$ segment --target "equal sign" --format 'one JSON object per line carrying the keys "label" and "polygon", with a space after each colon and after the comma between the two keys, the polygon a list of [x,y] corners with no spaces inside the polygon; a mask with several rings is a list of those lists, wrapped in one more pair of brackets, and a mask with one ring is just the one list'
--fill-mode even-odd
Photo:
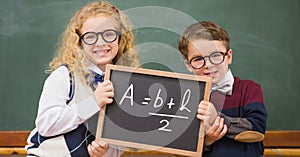
{"label": "equal sign", "polygon": [[141,103],[144,105],[148,105],[150,100],[152,99],[146,97],[146,98],[143,99],[146,100]]}

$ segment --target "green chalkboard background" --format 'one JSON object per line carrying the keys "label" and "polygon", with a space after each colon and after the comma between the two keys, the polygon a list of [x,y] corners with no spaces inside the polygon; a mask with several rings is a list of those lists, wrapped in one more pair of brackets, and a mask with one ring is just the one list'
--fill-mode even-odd
{"label": "green chalkboard background", "polygon": [[[201,20],[210,20],[219,24],[228,30],[232,40],[231,46],[233,50],[233,63],[231,67],[233,74],[244,79],[251,79],[261,84],[263,89],[265,101],[269,115],[267,130],[300,130],[299,116],[300,106],[300,48],[299,44],[300,38],[300,0],[254,0],[250,1],[230,0],[212,0],[208,1],[200,0],[132,0],[122,1],[112,0],[111,2],[126,13],[131,19],[134,26],[134,32],[136,36],[136,43],[143,66],[149,68],[165,70],[162,66],[174,72],[188,73],[183,64],[183,60],[177,49],[177,41],[184,28],[193,22]],[[74,1],[60,0],[43,1],[35,0],[0,0],[0,108],[0,130],[31,130],[34,126],[39,97],[44,81],[47,76],[44,72],[53,55],[58,38],[63,31],[66,24],[74,12],[89,1],[79,0]]]}

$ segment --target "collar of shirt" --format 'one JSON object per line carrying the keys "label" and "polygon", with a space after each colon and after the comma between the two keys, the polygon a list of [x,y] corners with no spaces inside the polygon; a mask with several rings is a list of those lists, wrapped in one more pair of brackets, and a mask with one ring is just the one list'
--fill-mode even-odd
{"label": "collar of shirt", "polygon": [[94,64],[90,62],[88,65],[88,69],[98,74],[103,75],[104,75],[104,72],[100,69]]}
{"label": "collar of shirt", "polygon": [[230,68],[226,73],[224,77],[221,81],[216,84],[213,84],[211,88],[212,91],[218,91],[224,94],[228,95],[232,95],[233,84],[234,82],[234,78],[232,74]]}
{"label": "collar of shirt", "polygon": [[[87,68],[94,73],[94,75],[96,74],[104,76],[104,72],[100,69],[94,64],[93,65],[90,61]],[[99,82],[98,81],[98,79],[96,79],[93,77],[90,81],[90,83],[89,83],[92,90],[95,91],[97,87]],[[103,79],[102,77],[102,81],[99,81],[102,82],[103,80]]]}

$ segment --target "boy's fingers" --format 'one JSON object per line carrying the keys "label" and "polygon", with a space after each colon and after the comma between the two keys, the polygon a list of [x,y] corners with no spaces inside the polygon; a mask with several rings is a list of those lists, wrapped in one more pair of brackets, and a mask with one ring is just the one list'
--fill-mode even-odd
{"label": "boy's fingers", "polygon": [[209,107],[210,103],[206,101],[204,101],[202,100],[199,105],[198,107],[202,107],[205,108]]}
{"label": "boy's fingers", "polygon": [[206,110],[204,110],[200,108],[197,110],[198,115],[199,114],[204,115],[206,114]]}
{"label": "boy's fingers", "polygon": [[222,131],[224,126],[224,119],[222,118],[219,119],[218,127],[216,131],[219,135]]}
{"label": "boy's fingers", "polygon": [[204,120],[206,116],[198,114],[197,113],[197,118],[204,121]]}
{"label": "boy's fingers", "polygon": [[217,117],[215,121],[210,128],[211,133],[212,132],[216,132],[218,130],[219,126],[220,117]]}
{"label": "boy's fingers", "polygon": [[220,133],[223,137],[226,133],[227,131],[227,125],[224,125],[222,132]]}

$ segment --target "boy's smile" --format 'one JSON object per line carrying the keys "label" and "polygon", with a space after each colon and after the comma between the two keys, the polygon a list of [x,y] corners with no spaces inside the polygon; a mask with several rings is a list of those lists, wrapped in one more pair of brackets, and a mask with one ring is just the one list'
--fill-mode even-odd
{"label": "boy's smile", "polygon": [[213,71],[215,72],[204,72],[204,74],[205,76],[213,78],[217,72],[218,71]]}
{"label": "boy's smile", "polygon": [[[214,84],[220,81],[225,75],[228,69],[228,65],[232,63],[232,50],[230,49],[229,48],[228,53],[225,57],[223,62],[217,65],[211,63],[211,62],[207,56],[209,56],[213,53],[217,52],[221,52],[225,53],[226,52],[226,48],[223,42],[222,41],[214,40],[206,40],[200,39],[198,40],[194,40],[189,42],[188,47],[188,52],[187,56],[188,62],[185,63],[189,71],[193,72],[197,75],[211,77],[212,79],[212,83]],[[194,69],[189,63],[189,61],[194,57],[206,57],[205,60],[205,64],[202,68],[198,69]]]}

